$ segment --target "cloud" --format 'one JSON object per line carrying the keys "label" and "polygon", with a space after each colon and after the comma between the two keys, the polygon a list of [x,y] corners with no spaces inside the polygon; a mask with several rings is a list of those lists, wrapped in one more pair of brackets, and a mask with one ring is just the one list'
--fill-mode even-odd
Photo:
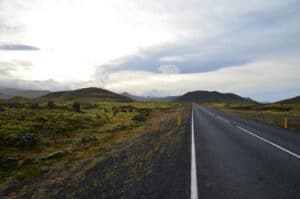
{"label": "cloud", "polygon": [[15,59],[16,60],[6,61],[0,61],[0,78],[8,78],[13,77],[15,72],[20,71],[29,70],[30,68],[33,64],[31,61],[27,60]]}
{"label": "cloud", "polygon": [[0,77],[4,77],[10,74],[12,70],[13,72],[15,69],[14,64],[9,62],[0,62]]}
{"label": "cloud", "polygon": [[27,89],[46,90],[65,90],[70,89],[70,86],[63,84],[51,79],[42,81],[34,81],[28,80],[12,79],[11,79],[4,78],[0,79],[0,87],[5,88],[10,88]]}
{"label": "cloud", "polygon": [[16,51],[32,51],[41,50],[37,47],[23,44],[4,44],[0,45],[0,50]]}
{"label": "cloud", "polygon": [[[169,0],[153,1],[129,1],[125,0],[97,1],[89,0],[85,1],[69,0],[64,1],[30,0],[25,1],[9,0],[1,0],[0,5],[0,80],[17,86],[26,85],[50,87],[54,89],[62,87],[74,88],[92,85],[110,88],[116,91],[135,91],[141,94],[166,95],[179,93],[191,90],[208,89],[236,92],[259,98],[278,98],[279,94],[288,96],[298,91],[300,83],[295,80],[295,75],[298,71],[294,63],[299,60],[300,48],[300,28],[298,24],[300,19],[300,5],[298,0],[276,0],[269,2],[259,0],[245,1],[229,0],[225,2],[221,0],[212,1],[208,0],[174,0],[171,4]],[[270,83],[273,78],[277,80],[276,85]],[[282,77],[273,71],[282,71]],[[284,60],[281,65],[275,60]],[[48,79],[58,82],[59,86]],[[14,82],[23,82],[17,85]]]}
{"label": "cloud", "polygon": [[[295,1],[277,1],[266,6],[266,3],[255,1],[244,6],[238,5],[231,1],[227,4],[214,5],[216,9],[209,13],[200,9],[201,16],[197,15],[191,16],[193,14],[197,13],[194,7],[198,9],[197,4],[203,4],[199,7],[205,7],[207,2],[198,2],[193,1],[185,5],[182,1],[177,1],[165,11],[167,16],[171,15],[169,11],[178,14],[175,19],[182,17],[178,22],[173,22],[180,28],[183,24],[179,23],[182,19],[188,26],[186,31],[192,34],[187,37],[183,40],[179,40],[175,42],[169,42],[146,48],[142,48],[134,54],[122,58],[118,58],[119,67],[113,67],[110,71],[134,70],[142,70],[154,72],[157,66],[164,62],[172,65],[180,62],[182,73],[193,73],[217,70],[226,67],[238,66],[254,62],[262,59],[288,55],[292,53],[299,53],[300,49],[300,38],[296,35],[300,35],[300,28],[297,24],[300,18],[300,5]],[[208,29],[205,33],[201,34],[203,30],[203,24],[201,20],[206,19],[220,29],[216,32]],[[162,3],[157,5],[158,8],[149,10],[154,13],[164,9]],[[191,15],[182,11],[181,5],[187,9]],[[203,16],[203,19],[197,19]],[[204,36],[197,36],[195,35],[206,35]],[[219,7],[220,11],[216,11]]]}
{"label": "cloud", "polygon": [[[275,101],[283,98],[283,96],[288,97],[299,95],[300,91],[300,80],[299,78],[300,70],[299,66],[300,62],[296,56],[282,59],[266,60],[240,66],[228,67],[214,71],[189,74],[162,74],[150,72],[136,71],[122,71],[110,74],[106,86],[109,89],[115,90],[120,92],[125,90],[137,94],[143,94],[156,89],[156,95],[162,94],[175,95],[179,95],[189,91],[198,90],[216,90],[224,92],[232,92],[240,94],[244,96],[248,96],[260,101]],[[293,73],[287,72],[289,71],[293,71]]]}
{"label": "cloud", "polygon": [[159,58],[160,61],[163,62],[183,62],[184,61],[184,57],[182,56],[167,56]]}
{"label": "cloud", "polygon": [[178,66],[174,65],[163,65],[159,67],[158,70],[160,73],[169,74],[176,74],[180,73],[180,68]]}

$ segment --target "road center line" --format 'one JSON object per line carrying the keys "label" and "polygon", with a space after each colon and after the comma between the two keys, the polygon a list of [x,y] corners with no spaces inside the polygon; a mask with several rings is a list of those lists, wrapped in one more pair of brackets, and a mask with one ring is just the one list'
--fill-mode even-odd
{"label": "road center line", "polygon": [[194,126],[193,111],[193,107],[192,109],[191,126],[191,199],[198,199],[198,194],[197,177],[196,160],[195,147],[194,130]]}
{"label": "road center line", "polygon": [[264,138],[259,136],[248,130],[242,127],[238,126],[236,126],[236,127],[245,132],[265,142],[285,152],[299,159],[300,159],[300,155],[297,154],[288,150],[289,149],[285,149],[285,148],[278,145]]}

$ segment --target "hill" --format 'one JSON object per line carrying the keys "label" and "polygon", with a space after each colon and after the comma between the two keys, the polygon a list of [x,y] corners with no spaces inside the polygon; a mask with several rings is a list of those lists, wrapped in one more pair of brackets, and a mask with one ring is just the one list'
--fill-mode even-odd
{"label": "hill", "polygon": [[133,95],[127,92],[123,92],[122,94],[121,92],[121,95],[125,96],[135,101],[148,102],[169,102],[176,98],[178,96],[173,96],[159,97],[155,97],[145,96],[147,97],[141,96]]}
{"label": "hill", "polygon": [[282,100],[278,102],[275,103],[286,104],[300,104],[300,96],[298,96],[288,99]]}
{"label": "hill", "polygon": [[222,93],[214,91],[192,91],[194,92],[189,92],[185,94],[174,99],[173,101],[178,102],[195,102],[199,103],[218,102],[254,102],[253,100],[249,98],[245,98],[235,94],[231,93]]}
{"label": "hill", "polygon": [[47,94],[51,92],[50,91],[44,90],[27,90],[23,89],[9,88],[0,88],[0,98],[3,99],[8,99],[17,96],[28,98],[37,98]]}
{"label": "hill", "polygon": [[125,102],[132,101],[130,98],[123,96],[107,90],[99,88],[93,87],[89,87],[91,88],[84,88],[76,90],[66,91],[62,91],[50,93],[46,95],[41,97],[41,98],[45,99],[54,99],[58,98],[65,99],[69,99],[88,98],[96,98],[100,99],[118,101]]}
{"label": "hill", "polygon": [[5,95],[7,94],[0,93],[0,99],[9,99],[11,97],[7,95]]}

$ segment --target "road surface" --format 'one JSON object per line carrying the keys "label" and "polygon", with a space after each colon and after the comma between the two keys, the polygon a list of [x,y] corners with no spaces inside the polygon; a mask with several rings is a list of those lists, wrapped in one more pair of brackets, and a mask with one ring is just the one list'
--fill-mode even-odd
{"label": "road surface", "polygon": [[[229,198],[230,199],[251,199],[255,198],[260,199],[279,199],[300,198],[300,134],[284,129],[247,120],[215,110],[214,110],[194,104],[192,105],[193,119],[191,129],[192,134],[191,145],[191,191],[190,198],[209,199]],[[193,160],[193,140],[194,144],[194,163]]]}

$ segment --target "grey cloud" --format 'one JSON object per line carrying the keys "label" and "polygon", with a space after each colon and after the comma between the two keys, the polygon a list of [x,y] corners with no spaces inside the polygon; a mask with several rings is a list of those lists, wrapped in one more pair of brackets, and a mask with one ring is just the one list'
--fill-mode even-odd
{"label": "grey cloud", "polygon": [[16,51],[32,51],[41,50],[37,47],[23,44],[4,44],[0,45],[0,50]]}
{"label": "grey cloud", "polygon": [[[295,1],[271,9],[264,9],[256,10],[235,16],[226,18],[222,21],[222,25],[226,26],[224,33],[204,41],[181,41],[180,43],[166,44],[146,49],[141,50],[135,55],[122,58],[116,61],[120,63],[118,67],[114,66],[110,68],[107,67],[108,72],[112,72],[126,70],[138,70],[156,72],[157,68],[161,65],[161,59],[164,57],[183,57],[182,62],[180,62],[181,72],[186,73],[204,72],[216,70],[221,68],[247,64],[267,57],[287,55],[291,53],[296,53],[300,52],[300,26],[296,25],[300,18],[300,4]],[[176,64],[175,62],[169,61],[168,64]]]}
{"label": "grey cloud", "polygon": [[33,64],[31,61],[27,60],[20,60],[16,59],[9,62],[7,61],[0,61],[0,76],[9,77],[11,74],[13,72],[20,68],[20,67],[24,69],[29,70],[30,68]]}
{"label": "grey cloud", "polygon": [[29,60],[21,60],[15,59],[17,60],[13,60],[13,63],[17,66],[25,67],[23,68],[28,70],[29,68],[30,70],[30,68],[33,64],[33,62]]}
{"label": "grey cloud", "polygon": [[0,62],[0,77],[9,75],[11,72],[15,70],[15,65],[13,63],[9,62]]}
{"label": "grey cloud", "polygon": [[1,17],[0,20],[0,34],[14,34],[20,32],[24,29],[24,26],[20,25],[16,26],[12,25],[1,24]]}
{"label": "grey cloud", "polygon": [[16,79],[12,78],[13,79],[0,79],[0,84],[2,88],[8,88],[27,89],[46,90],[54,91],[59,90],[67,90],[71,88],[65,84],[60,83],[52,79],[35,81],[25,80]]}

